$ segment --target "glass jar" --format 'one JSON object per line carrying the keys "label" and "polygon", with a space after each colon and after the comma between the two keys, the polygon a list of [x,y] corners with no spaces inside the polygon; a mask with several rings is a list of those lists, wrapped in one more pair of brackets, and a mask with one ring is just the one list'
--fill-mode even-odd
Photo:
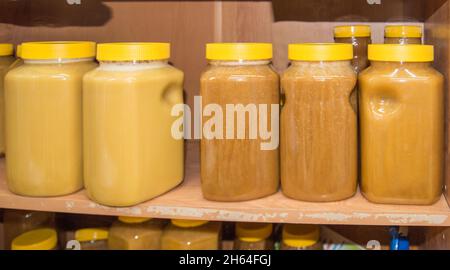
{"label": "glass jar", "polygon": [[23,210],[19,210],[5,209],[3,216],[4,227],[5,243],[5,247],[9,248],[13,240],[18,236],[26,232],[40,228],[50,227],[54,227],[55,218],[53,213]]}
{"label": "glass jar", "polygon": [[108,244],[110,250],[157,250],[161,249],[161,239],[164,223],[160,220],[148,218],[128,217],[121,216],[112,226],[109,233]]}
{"label": "glass jar", "polygon": [[[207,113],[203,113],[203,134],[201,142],[201,178],[203,195],[207,200],[222,201],[242,201],[260,198],[274,193],[278,190],[279,180],[278,116],[280,99],[278,74],[271,68],[272,45],[264,43],[207,43],[206,54],[209,64],[201,77],[201,87],[202,107]],[[259,129],[257,120],[258,110],[260,115],[267,116],[260,118]],[[210,109],[219,111],[210,113],[215,117],[206,116]],[[266,127],[267,134],[260,133]]]}
{"label": "glass jar", "polygon": [[69,194],[77,191],[83,187],[82,162],[82,76],[97,65],[92,61],[95,53],[95,44],[91,42],[34,42],[22,44],[22,56],[24,64],[8,72],[5,79],[5,97],[6,157],[6,173],[8,188],[14,193],[25,196],[59,196]]}
{"label": "glass jar", "polygon": [[235,250],[272,250],[274,245],[273,241],[271,238],[273,227],[272,223],[254,223],[243,222],[239,223],[236,223],[236,229]]}
{"label": "glass jar", "polygon": [[0,44],[0,78],[1,76],[0,85],[0,155],[4,154],[5,149],[4,140],[4,84],[4,80],[3,82],[4,77],[7,72],[11,67],[15,60],[13,53],[13,44]]}
{"label": "glass jar", "polygon": [[26,232],[18,236],[12,241],[11,248],[13,250],[58,250],[57,243],[57,234],[56,230],[48,228],[40,228],[42,229],[37,229]]}
{"label": "glass jar", "polygon": [[220,230],[221,228],[220,223],[197,220],[176,220],[172,219],[170,224],[165,227],[161,240],[161,250],[215,250],[219,249],[220,239]]}
{"label": "glass jar", "polygon": [[361,191],[368,200],[377,203],[429,205],[437,201],[440,197],[442,189],[444,146],[444,107],[443,76],[431,66],[433,59],[433,46],[421,45],[402,45],[387,44],[369,46],[369,57],[372,66],[362,73],[359,78],[361,94],[360,99],[361,141],[362,156],[361,158],[362,168]]}
{"label": "glass jar", "polygon": [[356,84],[356,75],[352,68],[350,61],[353,57],[351,44],[330,44],[289,44],[289,57],[293,64],[283,73],[281,81],[282,89],[285,94],[285,103],[281,111],[281,183],[283,193],[290,198],[306,201],[322,202],[342,200],[352,196],[356,193],[358,165],[357,152],[357,117],[356,110],[350,100]]}
{"label": "glass jar", "polygon": [[320,241],[320,230],[319,226],[315,225],[289,224],[283,225],[282,237],[281,250],[322,250],[322,244]]}
{"label": "glass jar", "polygon": [[62,214],[56,214],[56,223],[58,230],[58,235],[59,245],[68,249],[72,248],[69,244],[68,248],[69,241],[75,240],[75,234],[77,230],[88,228],[94,228],[105,227],[109,228],[115,220],[115,217],[109,216],[94,215],[76,214],[71,214],[66,213]]}
{"label": "glass jar", "polygon": [[174,106],[183,104],[183,72],[168,64],[170,56],[170,43],[111,43],[98,45],[97,58],[100,62],[100,66],[84,76],[83,100],[84,116],[84,180],[89,197],[98,203],[111,206],[131,206],[156,197],[175,187],[182,182],[184,174],[184,145],[183,138],[176,138],[170,129],[177,118],[171,115],[171,111]]}
{"label": "glass jar", "polygon": [[75,231],[75,240],[79,242],[81,250],[108,250],[108,237],[109,233],[107,228],[86,228]]}
{"label": "glass jar", "polygon": [[357,73],[363,71],[369,64],[367,55],[368,45],[371,44],[371,30],[370,26],[366,25],[355,25],[351,26],[338,26],[334,28],[334,38],[336,43],[348,43],[353,45],[353,56],[352,65]]}
{"label": "glass jar", "polygon": [[418,26],[398,25],[390,25],[385,27],[385,44],[422,44],[422,27]]}

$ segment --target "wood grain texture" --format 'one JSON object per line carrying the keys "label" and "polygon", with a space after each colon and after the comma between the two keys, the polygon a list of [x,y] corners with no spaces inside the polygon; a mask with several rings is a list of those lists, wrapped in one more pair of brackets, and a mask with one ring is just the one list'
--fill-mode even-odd
{"label": "wood grain texture", "polygon": [[187,146],[188,149],[185,180],[183,184],[171,191],[150,201],[133,207],[117,208],[103,206],[88,200],[84,190],[68,196],[49,198],[36,198],[17,196],[8,191],[6,185],[3,159],[0,163],[0,208],[30,209],[31,210],[102,215],[110,215],[141,216],[163,218],[196,219],[228,221],[265,222],[288,223],[325,224],[390,225],[427,226],[450,226],[450,212],[444,198],[432,206],[411,206],[381,205],[369,203],[358,193],[355,197],[343,201],[327,203],[311,203],[292,200],[285,197],[279,192],[274,195],[264,198],[245,202],[228,203],[207,201],[202,196],[200,186],[198,144],[194,143]]}
{"label": "wood grain texture", "polygon": [[449,65],[450,50],[449,46],[450,36],[450,32],[449,28],[450,22],[450,4],[448,1],[438,9],[425,23],[425,40],[427,44],[433,44],[435,47],[435,66],[445,77],[444,95],[445,107],[445,183],[444,191],[450,206],[450,149],[449,144],[450,138],[450,134],[449,130],[450,126],[450,111],[448,107],[450,103]]}

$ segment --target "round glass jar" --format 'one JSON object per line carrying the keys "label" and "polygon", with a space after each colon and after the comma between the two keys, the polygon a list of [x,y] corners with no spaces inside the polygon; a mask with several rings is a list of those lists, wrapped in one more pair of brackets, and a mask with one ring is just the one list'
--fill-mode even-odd
{"label": "round glass jar", "polygon": [[357,73],[358,73],[365,69],[369,64],[367,55],[368,45],[372,43],[371,38],[371,30],[370,26],[366,25],[354,25],[350,26],[338,26],[334,28],[334,38],[336,43],[348,43],[353,45],[353,56],[352,65]]}

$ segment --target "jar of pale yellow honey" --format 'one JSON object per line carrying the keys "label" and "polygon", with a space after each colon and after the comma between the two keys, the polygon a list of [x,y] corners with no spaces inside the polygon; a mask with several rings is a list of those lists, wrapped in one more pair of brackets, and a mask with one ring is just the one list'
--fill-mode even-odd
{"label": "jar of pale yellow honey", "polygon": [[140,217],[131,217],[121,216],[113,224],[110,229],[108,241],[109,250],[159,250],[161,247],[161,241],[162,231],[165,224],[163,220]]}
{"label": "jar of pale yellow honey", "polygon": [[219,249],[221,224],[217,222],[210,222],[202,220],[179,220],[173,219],[170,224],[166,226],[163,232],[161,240],[161,250],[215,250]]}
{"label": "jar of pale yellow honey", "polygon": [[112,206],[129,206],[151,199],[168,191],[181,183],[184,174],[183,159],[183,139],[178,138],[172,134],[171,128],[177,117],[170,115],[174,105],[183,104],[183,72],[167,63],[170,56],[170,43],[110,43],[112,44],[98,44],[97,59],[101,62],[99,67],[85,75],[83,84],[84,136],[84,180],[88,195],[93,200],[101,204]]}
{"label": "jar of pale yellow honey", "polygon": [[357,124],[356,101],[352,104],[352,99],[356,82],[356,74],[351,65],[350,61],[353,57],[351,44],[339,44],[327,43],[325,44],[289,44],[289,58],[292,64],[283,74],[281,80],[281,85],[285,95],[285,103],[281,111],[281,183],[283,193],[288,197],[299,200],[321,202],[342,200],[355,195],[357,184]]}
{"label": "jar of pale yellow honey", "polygon": [[9,189],[16,194],[27,196],[59,196],[75,192],[83,187],[82,174],[82,76],[97,65],[93,60],[95,53],[95,44],[91,42],[32,42],[22,44],[21,53],[24,64],[8,72],[5,79],[6,176]]}
{"label": "jar of pale yellow honey", "polygon": [[389,25],[385,27],[385,44],[422,44],[422,27],[418,26],[410,25]]}
{"label": "jar of pale yellow honey", "polygon": [[5,149],[4,140],[4,87],[4,77],[5,75],[11,67],[15,60],[13,53],[13,44],[0,44],[0,155],[4,153]]}
{"label": "jar of pale yellow honey", "polygon": [[362,155],[361,160],[362,170],[361,189],[365,197],[372,202],[396,204],[431,204],[437,201],[440,197],[442,190],[444,146],[444,107],[443,76],[431,66],[433,59],[433,46],[425,45],[409,45],[380,44],[369,46],[369,57],[372,66],[360,74],[359,81],[360,99],[361,147]]}

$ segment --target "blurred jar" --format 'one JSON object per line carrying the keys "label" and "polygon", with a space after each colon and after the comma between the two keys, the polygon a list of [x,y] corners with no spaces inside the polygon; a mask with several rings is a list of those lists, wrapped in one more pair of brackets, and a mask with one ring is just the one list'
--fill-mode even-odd
{"label": "blurred jar", "polygon": [[320,229],[318,225],[285,224],[283,226],[282,237],[281,250],[322,250],[322,244],[320,241]]}
{"label": "blurred jar", "polygon": [[159,250],[161,247],[161,239],[163,228],[165,224],[162,220],[154,219],[150,218],[130,217],[121,216],[115,221],[110,229],[108,241],[109,249],[114,250]]}
{"label": "blurred jar", "polygon": [[66,247],[67,243],[72,240],[75,240],[75,231],[86,228],[109,228],[115,220],[116,218],[112,216],[93,215],[75,214],[69,214],[65,213],[61,214],[57,213],[56,216],[56,225],[58,229],[58,235],[59,245],[62,247]]}
{"label": "blurred jar", "polygon": [[161,250],[215,250],[219,249],[221,224],[217,222],[213,222],[198,220],[186,220],[172,219],[171,222],[164,230],[161,241]]}
{"label": "blurred jar", "polygon": [[4,109],[5,111],[4,102],[4,77],[11,67],[15,60],[13,49],[13,45],[4,43],[5,44],[0,44],[0,78],[1,76],[0,83],[0,155],[4,153],[5,149],[4,138]]}
{"label": "blurred jar", "polygon": [[236,223],[236,231],[235,250],[273,250],[273,241],[271,238],[273,227],[272,223]]}
{"label": "blurred jar", "polygon": [[86,228],[84,229],[80,229],[75,232],[75,238],[80,244],[81,250],[108,250],[108,237],[109,233],[107,228]]}
{"label": "blurred jar", "polygon": [[385,44],[422,44],[422,27],[418,26],[398,25],[391,25],[385,27]]}
{"label": "blurred jar", "polygon": [[24,233],[15,238],[12,242],[11,247],[12,250],[58,250],[57,243],[57,234],[56,230],[48,228],[42,228],[40,229],[32,230]]}
{"label": "blurred jar", "polygon": [[34,211],[5,209],[4,212],[4,225],[5,243],[5,247],[9,249],[13,240],[20,235],[26,232],[40,228],[53,227],[55,222],[55,217],[54,213]]}
{"label": "blurred jar", "polygon": [[365,69],[369,65],[368,54],[368,45],[372,43],[371,38],[371,30],[370,26],[366,25],[355,25],[351,26],[338,26],[334,28],[334,38],[336,43],[348,43],[353,45],[353,56],[352,65],[355,71],[358,73]]}

